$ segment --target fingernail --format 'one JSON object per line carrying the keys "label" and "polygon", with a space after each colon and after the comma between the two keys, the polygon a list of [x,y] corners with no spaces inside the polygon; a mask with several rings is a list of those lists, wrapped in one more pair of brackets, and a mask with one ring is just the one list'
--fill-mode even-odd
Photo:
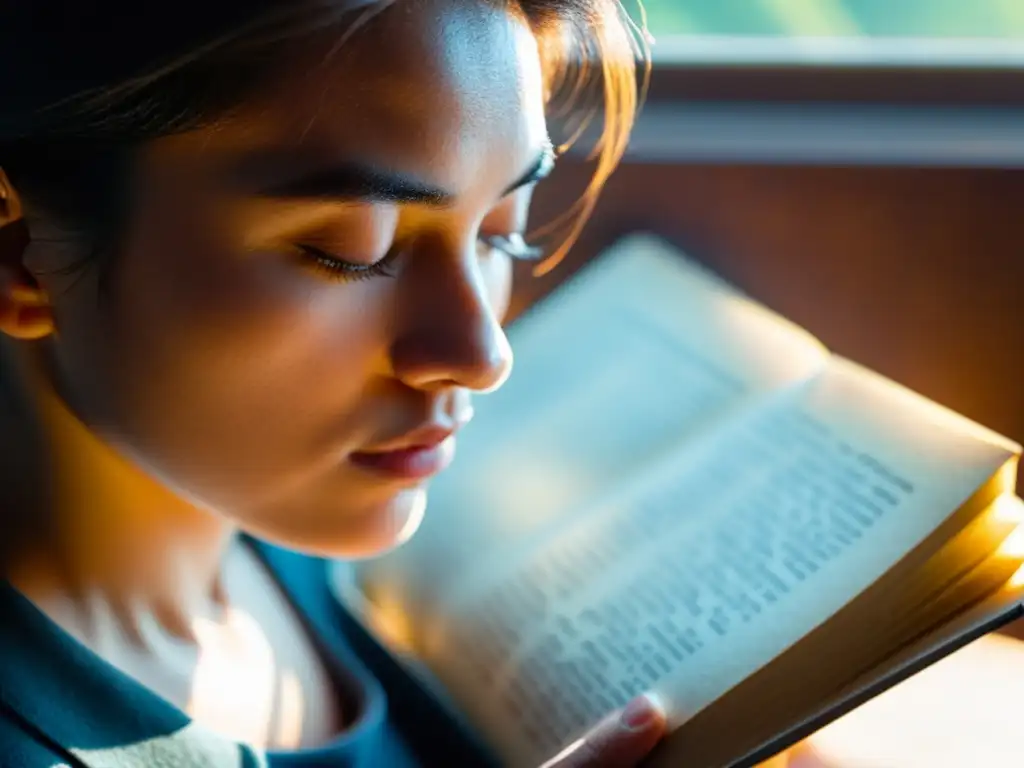
{"label": "fingernail", "polygon": [[630,701],[621,714],[620,721],[625,728],[635,731],[645,730],[656,722],[661,714],[660,708],[649,695],[642,695]]}
{"label": "fingernail", "polygon": [[10,297],[14,300],[34,306],[46,306],[48,302],[45,296],[38,290],[27,286],[19,285],[14,285],[9,287]]}

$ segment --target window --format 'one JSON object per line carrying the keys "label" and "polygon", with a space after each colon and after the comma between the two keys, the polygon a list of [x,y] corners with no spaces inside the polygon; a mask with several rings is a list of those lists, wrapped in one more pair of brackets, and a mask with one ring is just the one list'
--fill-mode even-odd
{"label": "window", "polygon": [[655,36],[802,37],[858,38],[863,37],[1024,39],[1024,4],[1018,0],[648,0],[646,7],[650,27]]}
{"label": "window", "polygon": [[885,64],[928,66],[938,63],[974,67],[1012,64],[1024,68],[1024,3],[1019,0],[648,0],[645,4],[650,31],[658,42],[654,51],[656,60],[707,63],[718,61],[765,63],[788,62],[843,64]]}
{"label": "window", "polygon": [[627,7],[644,6],[653,43],[654,74],[648,99],[630,147],[630,158],[641,163],[744,163],[937,167],[1022,167],[1024,156],[1024,0],[627,0]]}

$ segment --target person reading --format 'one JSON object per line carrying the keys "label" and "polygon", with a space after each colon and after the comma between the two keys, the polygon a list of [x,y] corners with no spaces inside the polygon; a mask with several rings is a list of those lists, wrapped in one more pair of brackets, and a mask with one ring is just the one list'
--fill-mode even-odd
{"label": "person reading", "polygon": [[[472,417],[472,394],[497,389],[510,373],[512,357],[502,326],[514,260],[558,259],[624,150],[637,101],[638,36],[619,5],[609,0],[175,0],[171,2],[0,0],[0,294],[4,579],[0,589],[0,760],[10,766],[313,766],[438,764],[432,732],[402,710],[351,648],[336,608],[327,604],[328,559],[378,554],[410,538],[420,521],[429,480],[451,461],[456,432]],[[557,150],[596,107],[605,117],[594,180],[570,218],[546,241],[526,241],[532,190],[552,169]],[[664,723],[661,713],[641,696],[556,763],[565,766],[633,764],[659,739]]]}

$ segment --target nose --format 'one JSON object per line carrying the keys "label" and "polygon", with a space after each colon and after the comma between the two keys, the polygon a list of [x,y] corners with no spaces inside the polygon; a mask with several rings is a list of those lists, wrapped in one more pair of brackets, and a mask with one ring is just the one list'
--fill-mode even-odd
{"label": "nose", "polygon": [[401,293],[398,327],[390,349],[391,363],[395,376],[408,386],[426,390],[460,387],[480,392],[490,392],[500,387],[511,372],[513,355],[500,321],[507,304],[511,276],[507,265],[480,266],[475,248],[468,255],[455,258],[438,254],[418,254],[400,278],[405,284]]}

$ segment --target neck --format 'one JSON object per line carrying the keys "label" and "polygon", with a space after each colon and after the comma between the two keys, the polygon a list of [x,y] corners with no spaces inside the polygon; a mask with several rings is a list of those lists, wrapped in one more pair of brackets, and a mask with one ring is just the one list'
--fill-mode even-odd
{"label": "neck", "polygon": [[234,529],[224,520],[183,500],[122,456],[85,426],[52,391],[44,391],[39,399],[42,421],[46,428],[54,488],[52,519],[44,534],[14,560],[10,580],[45,610],[75,613],[75,624],[93,625],[99,612],[118,616],[130,635],[137,635],[140,627],[155,619],[172,635],[191,639],[194,619],[222,606],[221,566]]}

